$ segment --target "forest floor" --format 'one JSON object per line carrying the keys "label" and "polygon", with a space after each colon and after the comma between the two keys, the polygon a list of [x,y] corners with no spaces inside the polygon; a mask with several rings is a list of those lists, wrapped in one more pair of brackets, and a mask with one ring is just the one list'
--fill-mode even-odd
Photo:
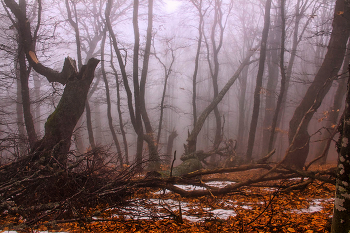
{"label": "forest floor", "polygon": [[[296,180],[286,180],[272,181],[257,185],[243,188],[231,194],[219,196],[208,196],[196,198],[182,197],[167,190],[160,190],[148,189],[134,195],[122,206],[98,206],[94,209],[86,210],[86,213],[95,216],[88,222],[69,222],[57,224],[53,227],[49,227],[49,232],[185,232],[305,232],[309,233],[316,232],[329,232],[330,230],[334,199],[335,187],[333,185],[315,181],[303,189],[281,192],[277,186],[287,186]],[[242,181],[257,176],[261,171],[257,169],[253,171],[211,175],[201,178],[209,186],[222,187],[233,182]],[[201,189],[204,187],[197,187],[186,185],[177,186],[184,189]],[[33,232],[48,231],[48,226],[41,226]],[[309,169],[321,169],[318,165]],[[321,167],[326,169],[335,164]]]}

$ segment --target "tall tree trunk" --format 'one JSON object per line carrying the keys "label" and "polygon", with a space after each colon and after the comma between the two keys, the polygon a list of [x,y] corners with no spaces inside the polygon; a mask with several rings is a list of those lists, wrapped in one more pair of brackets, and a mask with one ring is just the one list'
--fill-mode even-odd
{"label": "tall tree trunk", "polygon": [[[290,145],[294,141],[290,152],[286,157],[284,162],[286,165],[293,166],[300,169],[303,167],[308,155],[309,149],[309,136],[307,128],[313,115],[321,104],[324,97],[330,89],[332,82],[337,75],[343,61],[346,49],[346,45],[350,32],[349,20],[350,14],[350,8],[346,0],[337,0],[336,2],[333,23],[333,28],[326,55],[321,67],[317,73],[313,82],[308,89],[304,97],[299,105],[296,109],[292,118],[289,124],[289,141]],[[302,121],[302,124],[299,126]]]}
{"label": "tall tree trunk", "polygon": [[99,101],[95,101],[94,104],[94,123],[95,121],[94,135],[96,142],[97,145],[101,145],[102,143],[102,125],[101,114],[101,110]]}
{"label": "tall tree trunk", "polygon": [[266,155],[269,151],[268,148],[269,140],[271,133],[271,129],[272,121],[274,113],[276,106],[276,98],[275,94],[277,86],[279,76],[278,67],[279,60],[278,51],[280,51],[281,43],[280,19],[278,19],[280,12],[276,15],[275,24],[273,30],[271,30],[270,35],[269,46],[270,50],[267,54],[268,78],[266,88],[266,96],[265,100],[266,102],[265,107],[265,111],[263,123],[263,127],[262,150],[262,155]]}
{"label": "tall tree trunk", "polygon": [[160,106],[160,116],[158,125],[157,142],[156,140],[157,146],[158,148],[159,146],[159,144],[161,135],[163,120],[165,106],[165,98],[167,90],[169,76],[170,76],[172,71],[172,67],[175,61],[175,57],[173,48],[168,47],[171,53],[171,61],[169,67],[167,67],[157,55],[156,50],[153,43],[154,51],[154,55],[160,64],[162,65],[164,73],[164,82],[162,96]]}
{"label": "tall tree trunk", "polygon": [[348,41],[347,52],[343,63],[343,67],[341,75],[339,80],[337,80],[338,86],[334,98],[333,102],[333,106],[329,110],[329,115],[327,121],[326,127],[327,131],[322,139],[321,145],[319,145],[318,150],[317,156],[324,154],[324,156],[320,160],[320,164],[325,164],[327,160],[328,153],[330,145],[330,143],[333,139],[332,135],[337,131],[336,127],[338,120],[340,111],[343,104],[343,100],[346,93],[347,82],[347,75],[348,65],[350,61],[350,41]]}
{"label": "tall tree trunk", "polygon": [[120,165],[122,168],[123,162],[123,161],[121,149],[116,133],[113,126],[113,121],[111,111],[111,105],[110,94],[109,85],[104,65],[105,42],[106,40],[106,31],[104,31],[104,34],[101,43],[101,66],[102,74],[105,86],[106,93],[107,109],[107,113],[108,123],[113,140],[117,150],[117,154]]}
{"label": "tall tree trunk", "polygon": [[118,45],[110,20],[110,16],[113,0],[108,0],[106,6],[105,14],[106,22],[107,27],[112,40],[113,47],[116,54],[122,77],[127,96],[127,100],[128,106],[131,122],[135,131],[137,135],[137,144],[136,161],[138,168],[138,170],[142,170],[141,163],[142,165],[143,135],[143,130],[141,118],[140,107],[139,95],[138,72],[138,51],[139,47],[138,26],[137,22],[138,8],[138,1],[134,1],[133,23],[134,25],[135,42],[133,64],[133,76],[135,104],[135,111],[133,106],[132,93],[130,88],[123,58],[119,49]]}
{"label": "tall tree trunk", "polygon": [[92,121],[90,105],[89,104],[88,99],[86,99],[85,108],[87,124],[88,137],[90,145],[92,149],[95,149],[96,145],[95,144],[94,133],[93,135]]}
{"label": "tall tree trunk", "polygon": [[[34,124],[33,117],[31,113],[31,105],[29,89],[28,83],[29,77],[29,70],[27,70],[27,68],[25,58],[24,48],[20,45],[18,59],[19,59],[20,73],[21,91],[22,103],[24,119],[26,129],[30,147],[33,147],[35,143],[37,140],[37,136],[35,130]],[[23,40],[21,37],[19,41]]]}
{"label": "tall tree trunk", "polygon": [[[350,158],[350,126],[348,123],[350,120],[350,95],[349,78],[348,84],[344,115],[344,119],[342,119],[342,124],[339,129],[341,135],[338,141],[337,147],[339,155],[338,158],[338,167],[336,183],[336,195],[335,195],[331,233],[346,232],[350,232],[350,223],[349,219],[350,213]],[[350,72],[350,66],[349,69]]]}
{"label": "tall tree trunk", "polygon": [[238,147],[237,150],[242,150],[245,137],[244,138],[244,133],[246,129],[245,127],[246,113],[246,91],[247,87],[248,71],[249,66],[247,65],[242,71],[241,75],[240,76],[240,83],[239,102],[239,110],[238,125],[237,142]]}
{"label": "tall tree trunk", "polygon": [[111,57],[110,64],[114,73],[116,81],[117,97],[117,108],[119,119],[119,123],[122,136],[123,140],[124,149],[125,161],[126,164],[129,164],[129,160],[128,143],[126,137],[126,133],[124,128],[124,124],[122,115],[121,106],[120,85],[117,71],[113,63],[113,59],[112,44],[111,47]]}
{"label": "tall tree trunk", "polygon": [[140,94],[139,75],[139,55],[140,39],[138,22],[139,0],[134,0],[133,13],[133,21],[134,39],[133,62],[133,80],[134,90],[135,112],[135,123],[134,127],[137,134],[138,135],[137,140],[137,151],[136,160],[139,165],[139,170],[141,170],[141,164],[143,159],[142,155],[144,135],[142,121],[142,106]]}
{"label": "tall tree trunk", "polygon": [[261,42],[260,53],[259,65],[254,94],[254,101],[252,117],[250,127],[248,142],[248,146],[246,156],[246,161],[251,161],[252,157],[252,154],[254,146],[255,137],[259,114],[260,106],[260,95],[262,86],[262,82],[264,70],[266,55],[266,49],[269,30],[270,22],[270,18],[271,0],[267,0],[265,7],[264,26],[262,34],[262,38]]}
{"label": "tall tree trunk", "polygon": [[278,97],[275,111],[273,116],[271,129],[271,133],[269,138],[268,151],[268,152],[272,151],[272,149],[275,137],[275,133],[277,124],[277,120],[279,115],[282,104],[283,99],[284,97],[286,81],[286,76],[284,62],[285,39],[286,35],[285,28],[286,24],[285,21],[285,0],[281,0],[281,13],[280,11],[281,17],[281,31],[282,31],[281,36],[281,40],[280,61],[281,82],[280,91],[280,92]]}
{"label": "tall tree trunk", "polygon": [[34,75],[33,73],[34,85],[34,93],[36,101],[37,102],[35,108],[35,129],[38,135],[38,137],[40,137],[41,127],[41,99],[40,101],[41,95],[41,81],[39,75],[35,73]]}
{"label": "tall tree trunk", "polygon": [[144,51],[142,68],[140,84],[140,105],[143,123],[145,124],[146,134],[142,136],[147,143],[149,151],[149,170],[160,170],[160,159],[157,148],[154,132],[146,109],[145,92],[148,71],[150,52],[152,39],[153,19],[153,0],[148,0],[148,22],[146,39],[146,43]]}
{"label": "tall tree trunk", "polygon": [[203,24],[203,20],[205,13],[206,12],[202,13],[202,6],[203,0],[201,0],[197,3],[196,1],[191,0],[192,4],[197,8],[199,15],[198,34],[197,48],[196,52],[195,61],[195,65],[193,74],[192,79],[192,101],[193,121],[193,127],[195,127],[197,120],[197,108],[196,104],[197,96],[197,77],[199,65],[199,60],[201,47],[203,34],[202,30]]}
{"label": "tall tree trunk", "polygon": [[[37,140],[37,137],[34,125],[33,117],[31,113],[31,109],[30,94],[28,83],[29,80],[30,68],[27,69],[25,49],[21,41],[25,40],[23,33],[18,32],[18,55],[19,75],[20,81],[22,102],[24,121],[27,133],[29,144],[32,148]],[[18,2],[18,9],[22,11],[23,16],[26,17],[26,2],[22,0]]]}
{"label": "tall tree trunk", "polygon": [[16,62],[16,67],[15,72],[16,72],[17,92],[16,109],[17,117],[18,137],[19,137],[18,146],[18,156],[23,156],[26,151],[25,140],[26,142],[25,130],[24,126],[23,111],[22,101],[21,88],[21,83],[19,75],[20,72],[19,71],[18,62]]}

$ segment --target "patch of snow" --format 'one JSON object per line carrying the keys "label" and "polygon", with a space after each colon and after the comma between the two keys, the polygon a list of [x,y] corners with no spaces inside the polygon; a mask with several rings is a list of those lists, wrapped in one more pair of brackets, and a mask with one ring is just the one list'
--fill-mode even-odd
{"label": "patch of snow", "polygon": [[332,199],[313,199],[311,203],[310,204],[309,208],[306,208],[298,210],[297,209],[290,211],[292,212],[300,214],[303,213],[311,213],[320,212],[323,208],[321,204],[325,202],[332,201]]}
{"label": "patch of snow", "polygon": [[205,183],[206,185],[218,188],[223,188],[227,186],[227,185],[231,185],[236,183],[237,182],[227,181],[210,181]]}
{"label": "patch of snow", "polygon": [[211,211],[214,215],[215,217],[226,220],[230,217],[232,216],[233,217],[237,215],[235,212],[236,211],[230,210],[220,209],[216,209]]}
{"label": "patch of snow", "polygon": [[[231,185],[237,182],[225,181],[210,181],[205,183],[206,185],[217,188],[223,188],[227,186],[227,185]],[[193,185],[173,185],[175,186],[182,189],[186,191],[202,190],[206,190],[206,188],[204,187]],[[154,194],[158,195],[162,195],[170,193],[172,191],[165,189],[167,190],[161,190],[154,193]]]}
{"label": "patch of snow", "polygon": [[207,190],[205,189],[207,188],[198,186],[190,185],[173,185],[175,186],[182,189],[186,191],[201,190]]}
{"label": "patch of snow", "polygon": [[171,191],[167,189],[163,190],[160,190],[154,193],[156,195],[163,195],[171,193]]}
{"label": "patch of snow", "polygon": [[187,220],[191,222],[198,222],[203,221],[203,218],[201,217],[192,216],[186,215],[182,215],[182,218]]}

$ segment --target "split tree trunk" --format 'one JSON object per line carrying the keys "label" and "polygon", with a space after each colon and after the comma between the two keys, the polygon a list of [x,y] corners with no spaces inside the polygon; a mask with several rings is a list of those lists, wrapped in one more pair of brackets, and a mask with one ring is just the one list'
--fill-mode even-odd
{"label": "split tree trunk", "polygon": [[[71,142],[71,138],[74,128],[82,114],[83,114],[88,92],[89,89],[94,76],[94,71],[99,62],[100,61],[91,57],[86,66],[83,66],[79,73],[77,72],[70,77],[67,83],[62,96],[58,105],[54,112],[49,116],[45,125],[45,136],[35,144],[32,150],[33,153],[40,153],[39,156],[44,156],[46,160],[54,159],[64,167],[66,164],[67,154],[69,150]],[[72,64],[74,60],[66,57],[65,65]],[[49,157],[53,155],[54,158]]]}
{"label": "split tree trunk", "polygon": [[[55,111],[49,116],[45,125],[45,136],[40,140],[35,143],[32,147],[32,151],[35,159],[43,158],[43,163],[57,163],[64,167],[66,165],[67,155],[71,142],[71,138],[74,128],[83,112],[89,88],[94,76],[94,72],[99,60],[93,58],[88,61],[87,65],[83,66],[79,72],[77,72],[75,61],[70,58],[66,58],[64,64],[62,71],[58,72],[41,64],[38,59],[35,52],[35,42],[32,35],[30,24],[26,17],[25,9],[23,10],[15,0],[4,0],[5,4],[15,16],[17,20],[18,30],[20,40],[19,42],[22,46],[28,62],[35,71],[46,77],[49,82],[58,82],[66,86],[60,101]],[[41,14],[39,6],[39,15]],[[37,32],[35,30],[34,38]]]}

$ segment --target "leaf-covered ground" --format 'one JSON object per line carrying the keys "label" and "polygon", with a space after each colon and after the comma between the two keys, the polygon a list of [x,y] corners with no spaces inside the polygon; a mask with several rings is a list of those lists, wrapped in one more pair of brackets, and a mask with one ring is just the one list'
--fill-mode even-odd
{"label": "leaf-covered ground", "polygon": [[[303,188],[282,193],[277,186],[289,187],[301,180],[291,179],[269,182],[253,187],[245,187],[234,193],[222,196],[209,196],[197,198],[185,198],[165,190],[159,190],[149,189],[145,192],[144,190],[130,198],[130,200],[122,206],[99,206],[94,209],[84,210],[76,210],[95,217],[82,221],[44,223],[37,230],[42,230],[74,232],[207,232],[329,232],[330,228],[333,204],[333,199],[335,191],[333,185],[323,183],[319,181],[313,183]],[[209,185],[219,185],[215,182],[207,182],[211,180],[240,181],[256,176],[261,171],[255,171],[214,175],[203,177],[203,182]],[[7,224],[12,219],[0,220],[0,224],[6,220]],[[185,186],[181,188],[190,188]]]}

